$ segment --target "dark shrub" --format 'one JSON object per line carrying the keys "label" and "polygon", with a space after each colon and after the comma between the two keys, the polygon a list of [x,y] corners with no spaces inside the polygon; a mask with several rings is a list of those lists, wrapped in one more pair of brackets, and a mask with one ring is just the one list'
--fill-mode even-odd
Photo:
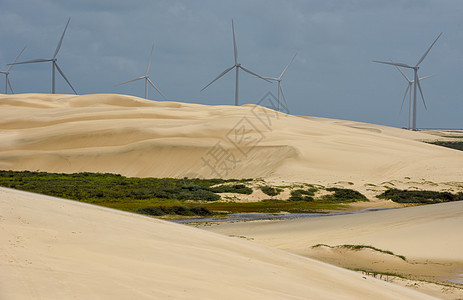
{"label": "dark shrub", "polygon": [[250,194],[253,192],[252,188],[247,187],[243,184],[237,184],[235,185],[222,185],[210,188],[210,192],[211,191],[215,193],[233,193],[246,194]]}
{"label": "dark shrub", "polygon": [[333,201],[351,202],[360,201],[368,201],[368,200],[364,195],[357,191],[351,189],[339,188],[328,188],[325,190],[334,192],[334,194],[325,196],[326,200]]}
{"label": "dark shrub", "polygon": [[160,207],[146,207],[142,208],[139,208],[136,212],[136,213],[149,215],[156,216],[162,216],[166,214],[166,212]]}
{"label": "dark shrub", "polygon": [[266,195],[273,196],[279,195],[281,193],[282,189],[275,188],[270,186],[263,186],[261,187],[260,188],[264,194],[265,193]]}
{"label": "dark shrub", "polygon": [[314,197],[313,199],[314,193],[315,193],[313,189],[306,190],[298,189],[296,190],[291,191],[291,195],[289,199],[287,200],[292,201],[314,201]]}
{"label": "dark shrub", "polygon": [[378,198],[389,199],[395,202],[402,203],[418,203],[427,204],[447,202],[455,201],[459,201],[463,200],[463,193],[453,194],[448,192],[426,191],[414,191],[394,189],[389,189],[378,196]]}
{"label": "dark shrub", "polygon": [[197,207],[197,206],[195,207],[191,207],[189,208],[193,214],[200,216],[207,216],[212,215],[212,212],[206,208],[202,207]]}

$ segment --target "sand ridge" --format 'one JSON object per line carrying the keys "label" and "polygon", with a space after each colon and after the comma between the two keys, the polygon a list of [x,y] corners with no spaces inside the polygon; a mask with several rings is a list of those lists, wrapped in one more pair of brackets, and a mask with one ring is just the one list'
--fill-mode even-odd
{"label": "sand ridge", "polygon": [[283,114],[255,105],[231,106],[211,106],[164,101],[152,101],[124,95],[102,94],[76,96],[70,95],[22,94],[18,95],[0,95],[0,169],[37,170],[56,172],[76,172],[85,171],[118,173],[126,176],[153,177],[185,177],[263,178],[277,181],[302,182],[325,184],[343,180],[360,184],[377,184],[387,180],[403,180],[406,176],[416,180],[424,179],[435,182],[459,181],[463,174],[463,153],[453,150],[422,143],[416,140],[433,139],[430,135],[382,126],[321,118],[304,118]]}
{"label": "sand ridge", "polygon": [[23,192],[0,188],[0,298],[5,299],[58,299],[69,298],[92,299],[124,299],[136,297],[140,299],[357,299],[432,299],[418,292],[336,267],[271,248],[164,221],[76,202]]}

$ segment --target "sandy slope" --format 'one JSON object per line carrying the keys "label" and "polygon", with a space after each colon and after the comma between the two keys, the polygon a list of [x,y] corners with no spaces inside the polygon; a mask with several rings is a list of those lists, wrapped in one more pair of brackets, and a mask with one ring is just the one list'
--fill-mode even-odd
{"label": "sandy slope", "polygon": [[[348,215],[295,220],[280,222],[276,221],[254,222],[215,225],[203,228],[227,235],[243,236],[258,243],[354,269],[359,269],[399,274],[423,280],[438,281],[456,280],[463,284],[463,240],[461,230],[463,226],[463,201],[456,202],[372,212]],[[327,247],[311,248],[318,244],[326,244],[332,246],[348,244],[353,245],[370,245],[384,250],[388,250],[408,258],[406,262],[397,257],[369,250],[355,251],[343,249],[331,249]]]}
{"label": "sandy slope", "polygon": [[434,138],[425,134],[381,126],[353,122],[315,118],[304,118],[281,114],[253,105],[235,106],[209,106],[171,102],[156,102],[129,96],[115,95],[87,95],[81,96],[65,95],[23,94],[19,95],[0,95],[0,169],[21,169],[67,172],[90,171],[118,173],[131,176],[179,177],[190,176],[249,178],[260,177],[276,181],[320,183],[325,184],[342,180],[362,184],[370,183],[375,184],[390,180],[402,180],[406,177],[416,180],[427,180],[435,182],[459,181],[463,175],[463,152],[421,143],[415,140]]}
{"label": "sandy slope", "polygon": [[414,291],[336,267],[260,245],[227,237],[181,225],[61,199],[0,188],[0,299],[215,299],[426,299],[427,297]]}

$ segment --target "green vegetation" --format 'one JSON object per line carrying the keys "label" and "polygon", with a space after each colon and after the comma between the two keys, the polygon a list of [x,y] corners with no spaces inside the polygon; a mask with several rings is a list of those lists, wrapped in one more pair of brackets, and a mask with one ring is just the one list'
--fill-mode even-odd
{"label": "green vegetation", "polygon": [[443,136],[441,137],[450,138],[454,138],[459,139],[463,138],[463,135],[458,136],[460,135],[446,135],[448,136]]}
{"label": "green vegetation", "polygon": [[144,214],[154,216],[174,215],[189,216],[208,216],[213,215],[211,211],[203,207],[196,206],[192,207],[178,206],[167,207],[158,206],[154,207],[147,207],[139,208],[136,213]]}
{"label": "green vegetation", "polygon": [[335,246],[331,246],[326,244],[318,244],[311,247],[313,248],[322,247],[326,247],[334,249],[337,248],[341,248],[355,251],[359,251],[363,249],[368,249],[397,257],[405,261],[406,261],[406,257],[402,255],[399,255],[395,254],[391,251],[380,249],[372,246],[366,245],[352,245],[348,244]]}
{"label": "green vegetation", "polygon": [[315,188],[310,188],[306,190],[301,189],[293,190],[291,191],[291,195],[289,199],[287,200],[292,201],[314,201],[314,199],[313,197],[317,191],[317,189]]}
{"label": "green vegetation", "polygon": [[[463,151],[463,142],[461,141],[437,141],[428,143],[436,145]],[[463,137],[459,137],[459,138],[463,138]]]}
{"label": "green vegetation", "polygon": [[324,196],[324,199],[328,201],[336,201],[349,202],[364,201],[368,201],[368,200],[364,195],[357,191],[351,189],[339,188],[328,188],[325,190],[329,191],[334,192],[333,194]]}
{"label": "green vegetation", "polygon": [[246,194],[250,194],[253,192],[252,188],[247,187],[243,184],[237,184],[235,185],[222,185],[213,187],[209,189],[211,192],[218,193],[233,193]]}
{"label": "green vegetation", "polygon": [[278,213],[282,212],[295,213],[319,213],[329,211],[346,209],[347,205],[340,203],[320,201],[290,201],[269,199],[257,202],[207,202],[200,205],[214,212],[243,213],[259,212],[260,213]]}
{"label": "green vegetation", "polygon": [[269,186],[262,186],[259,188],[263,191],[262,192],[269,196],[276,196],[280,194],[283,190],[284,189],[278,188],[277,188]]}
{"label": "green vegetation", "polygon": [[387,199],[391,200],[398,203],[414,203],[429,204],[446,202],[459,201],[463,200],[463,193],[453,194],[449,192],[425,191],[416,191],[393,189],[389,189],[384,192],[378,196],[378,198]]}
{"label": "green vegetation", "polygon": [[62,174],[39,172],[30,172],[0,171],[0,186],[8,187],[59,197],[75,200],[83,200],[86,202],[116,202],[131,199],[135,200],[154,199],[185,200],[195,200],[212,201],[219,200],[220,196],[211,191],[211,186],[233,180],[212,179],[208,180],[202,179],[191,179],[153,178],[128,178],[120,175],[96,173],[88,173]]}
{"label": "green vegetation", "polygon": [[[104,173],[84,173],[66,174],[23,171],[0,171],[0,186],[6,187],[84,202],[131,212],[136,212],[151,215],[191,215],[204,216],[211,214],[239,213],[244,212],[275,213],[283,212],[294,213],[316,213],[344,209],[348,206],[342,202],[351,202],[351,200],[344,201],[342,197],[336,196],[332,199],[323,197],[314,199],[317,188],[309,185],[301,185],[299,189],[292,192],[290,199],[286,200],[271,199],[255,202],[215,201],[221,199],[220,193],[252,194],[252,188],[245,185],[252,179],[231,180],[217,179],[133,178],[125,177],[120,175]],[[262,187],[269,194],[281,193],[284,188],[274,187]],[[337,195],[335,190],[333,195]]]}

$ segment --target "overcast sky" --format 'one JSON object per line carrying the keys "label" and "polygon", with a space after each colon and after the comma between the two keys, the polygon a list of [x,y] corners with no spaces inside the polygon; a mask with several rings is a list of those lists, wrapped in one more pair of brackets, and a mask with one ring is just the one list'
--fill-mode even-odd
{"label": "overcast sky", "polygon": [[[419,102],[417,124],[418,128],[463,128],[463,0],[424,0],[290,1],[262,0],[214,1],[197,0],[193,1],[61,0],[0,0],[0,70],[6,69],[23,47],[28,46],[20,60],[52,57],[67,20],[71,20],[58,57],[59,65],[79,94],[102,93],[119,93],[144,97],[144,83],[140,81],[120,86],[115,84],[144,75],[152,43],[155,47],[149,76],[169,100],[207,104],[234,104],[234,72],[229,73],[201,93],[202,88],[224,70],[234,64],[231,20],[234,19],[240,64],[261,75],[277,77],[296,52],[296,58],[284,76],[283,85],[290,113],[353,120],[400,127],[408,126],[407,103],[400,114],[400,108],[407,83],[394,67],[373,63],[372,60],[392,60],[414,65],[441,31],[443,34],[420,66],[419,76],[436,75],[423,81],[422,86],[428,110]],[[11,82],[16,93],[51,93],[51,63],[39,63],[14,66],[11,72]],[[268,92],[277,93],[277,86],[240,73],[240,104],[257,102]],[[57,81],[57,93],[73,93],[59,75]],[[160,100],[160,96],[149,89],[149,99]],[[0,76],[0,91],[4,93],[4,79]],[[405,70],[409,78],[413,75],[411,71]]]}

